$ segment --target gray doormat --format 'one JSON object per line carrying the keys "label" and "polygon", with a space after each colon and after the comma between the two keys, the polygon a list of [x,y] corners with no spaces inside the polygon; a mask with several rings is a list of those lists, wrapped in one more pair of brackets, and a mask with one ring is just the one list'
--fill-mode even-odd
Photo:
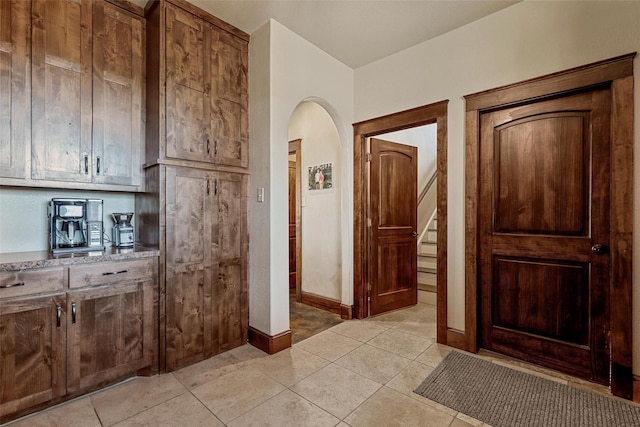
{"label": "gray doormat", "polygon": [[496,427],[534,426],[557,427],[636,427],[640,426],[640,406],[575,388],[458,352],[452,351],[413,392],[450,408]]}

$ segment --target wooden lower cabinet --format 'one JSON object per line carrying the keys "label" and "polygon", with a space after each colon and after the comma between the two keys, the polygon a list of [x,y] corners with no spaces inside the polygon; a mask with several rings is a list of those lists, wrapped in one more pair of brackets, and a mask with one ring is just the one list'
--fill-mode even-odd
{"label": "wooden lower cabinet", "polygon": [[65,371],[66,367],[66,294],[61,293],[43,296],[19,298],[10,300],[0,301],[0,424],[9,420],[8,415],[54,399],[66,393]]}
{"label": "wooden lower cabinet", "polygon": [[171,371],[241,345],[247,342],[248,318],[247,273],[247,260],[248,244],[246,215],[247,209],[246,175],[179,167],[166,167],[166,370]]}
{"label": "wooden lower cabinet", "polygon": [[71,393],[84,389],[90,389],[112,382],[151,364],[153,353],[153,285],[153,281],[141,281],[127,284],[102,286],[90,289],[69,292],[67,298],[67,311],[68,315],[67,332],[68,356],[67,367],[67,391]]}
{"label": "wooden lower cabinet", "polygon": [[[67,269],[57,268],[25,270],[18,273],[0,273],[0,335],[0,424],[45,407],[116,382],[149,368],[149,372],[157,372],[157,258],[143,259],[73,266]],[[69,277],[68,287],[60,291],[62,276]]]}

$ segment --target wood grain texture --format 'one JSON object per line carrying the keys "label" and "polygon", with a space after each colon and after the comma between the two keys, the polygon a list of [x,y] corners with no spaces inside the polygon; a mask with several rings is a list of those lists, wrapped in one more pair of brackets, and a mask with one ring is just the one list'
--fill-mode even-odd
{"label": "wood grain texture", "polygon": [[92,178],[91,158],[92,94],[92,44],[91,40],[92,2],[88,0],[75,1],[69,0],[56,1],[34,0],[32,4],[32,86],[32,178],[82,182],[90,182]]}
{"label": "wood grain texture", "polygon": [[62,291],[65,283],[65,269],[61,267],[53,268],[25,270],[11,272],[0,272],[0,299],[52,292]]}
{"label": "wood grain texture", "polygon": [[68,292],[67,301],[68,356],[67,389],[72,392],[110,383],[124,375],[134,375],[137,370],[150,365],[153,357],[153,333],[154,319],[153,304],[155,280],[128,282],[115,279],[108,285]]}
{"label": "wood grain texture", "polygon": [[[434,123],[438,123],[438,155],[447,151],[447,110],[448,100],[368,120],[354,124],[354,296],[353,317],[362,318],[369,316],[366,289],[370,274],[369,237],[367,224],[369,204],[369,188],[367,168],[367,138],[377,135],[398,130]],[[438,222],[446,224],[446,185],[442,191],[438,190]],[[439,234],[438,248],[439,253],[438,268],[446,266],[447,242],[440,238],[446,235],[446,227],[445,231]],[[446,292],[438,295],[438,322],[444,322],[446,328]],[[438,290],[447,288],[446,271],[442,272],[438,271]],[[447,180],[447,167],[438,169],[437,182],[446,184]]]}
{"label": "wood grain texture", "polygon": [[611,299],[616,308],[611,310],[611,352],[612,374],[611,388],[614,394],[629,399],[636,398],[630,377],[632,370],[632,284],[633,261],[632,257],[633,239],[633,139],[634,93],[633,76],[612,81],[612,108],[611,189],[611,252],[612,256],[611,267]]}
{"label": "wood grain texture", "polygon": [[17,178],[26,178],[30,176],[31,158],[31,123],[29,119],[31,115],[31,87],[30,70],[31,66],[30,39],[31,22],[30,15],[30,4],[24,1],[15,0],[0,2],[0,106],[3,112],[0,122],[0,177]]}
{"label": "wood grain texture", "polygon": [[[466,225],[465,334],[467,343],[475,343],[477,320],[477,256],[479,252],[477,229],[477,217],[479,198],[478,187],[479,165],[478,161],[479,115],[483,109],[498,109],[516,104],[527,99],[551,97],[574,91],[578,92],[586,86],[610,85],[612,101],[611,106],[611,131],[612,139],[611,156],[610,227],[611,273],[609,283],[612,309],[610,321],[611,347],[611,389],[615,395],[631,398],[633,387],[631,371],[631,257],[631,212],[630,203],[632,191],[630,181],[633,162],[631,153],[633,112],[633,86],[632,81],[634,53],[503,87],[465,97],[467,101],[466,138]],[[506,239],[502,248],[509,246]]]}
{"label": "wood grain texture", "polygon": [[94,2],[93,7],[93,145],[92,149],[94,177],[94,182],[121,185],[141,186],[141,150],[143,146],[145,132],[143,116],[144,109],[145,61],[145,21],[140,17],[132,15],[115,6],[101,2]]}
{"label": "wood grain texture", "polygon": [[269,335],[252,327],[249,327],[249,342],[250,344],[268,354],[274,354],[291,347],[291,331],[286,331],[274,336]]}
{"label": "wood grain texture", "polygon": [[[12,419],[12,414],[63,395],[66,391],[66,298],[63,293],[44,296],[0,301],[0,424]],[[58,327],[58,306],[60,311],[60,318]]]}
{"label": "wood grain texture", "polygon": [[371,248],[371,270],[370,315],[378,314],[417,303],[417,148],[378,139],[371,138],[370,180]]}

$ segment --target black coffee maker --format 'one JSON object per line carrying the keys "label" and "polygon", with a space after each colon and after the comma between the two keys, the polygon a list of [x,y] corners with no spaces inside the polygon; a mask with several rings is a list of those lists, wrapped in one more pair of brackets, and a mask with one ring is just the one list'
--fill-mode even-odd
{"label": "black coffee maker", "polygon": [[103,201],[98,199],[52,199],[49,205],[48,212],[50,223],[50,249],[55,254],[69,252],[104,250],[103,238],[102,205]]}

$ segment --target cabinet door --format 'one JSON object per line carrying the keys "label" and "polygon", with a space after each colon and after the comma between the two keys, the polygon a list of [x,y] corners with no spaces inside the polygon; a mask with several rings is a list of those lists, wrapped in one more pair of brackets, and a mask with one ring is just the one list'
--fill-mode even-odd
{"label": "cabinet door", "polygon": [[68,357],[67,390],[72,392],[108,383],[150,365],[152,360],[153,326],[153,282],[149,280],[120,284],[113,284],[69,292],[67,297]]}
{"label": "cabinet door", "polygon": [[144,49],[144,22],[143,18],[132,15],[111,4],[101,1],[93,3],[93,160],[94,182],[107,184],[140,185],[141,175],[141,153],[144,132],[142,99],[144,79],[143,55]]}
{"label": "cabinet door", "polygon": [[0,424],[9,419],[8,415],[29,407],[48,401],[65,394],[65,374],[66,354],[65,315],[66,305],[64,293],[42,297],[17,299],[0,301]]}
{"label": "cabinet door", "polygon": [[32,178],[82,182],[92,180],[91,159],[92,82],[91,43],[91,0],[61,0],[57,1],[33,0],[32,7]]}
{"label": "cabinet door", "polygon": [[193,169],[167,167],[166,172],[166,356],[166,370],[171,371],[204,358],[211,353],[211,323],[213,243],[212,235],[213,199],[214,185],[209,172]]}
{"label": "cabinet door", "polygon": [[27,178],[29,158],[31,151],[30,128],[30,57],[28,49],[30,22],[29,3],[22,0],[0,1],[0,177]]}
{"label": "cabinet door", "polygon": [[210,113],[210,90],[207,78],[210,72],[209,68],[210,34],[205,21],[167,3],[166,11],[166,156],[180,159],[210,162],[212,150],[210,136],[208,130]]}
{"label": "cabinet door", "polygon": [[211,121],[210,125],[214,146],[214,162],[232,166],[248,167],[248,102],[247,98],[248,86],[247,82],[248,64],[248,43],[224,31],[212,26],[210,58],[211,66],[210,84],[211,88]]}
{"label": "cabinet door", "polygon": [[221,173],[216,177],[216,208],[217,216],[214,226],[214,236],[216,240],[216,249],[214,257],[216,260],[217,280],[214,286],[212,327],[213,339],[213,353],[219,353],[247,343],[248,317],[247,266],[248,240],[246,215],[247,207],[246,175]]}

